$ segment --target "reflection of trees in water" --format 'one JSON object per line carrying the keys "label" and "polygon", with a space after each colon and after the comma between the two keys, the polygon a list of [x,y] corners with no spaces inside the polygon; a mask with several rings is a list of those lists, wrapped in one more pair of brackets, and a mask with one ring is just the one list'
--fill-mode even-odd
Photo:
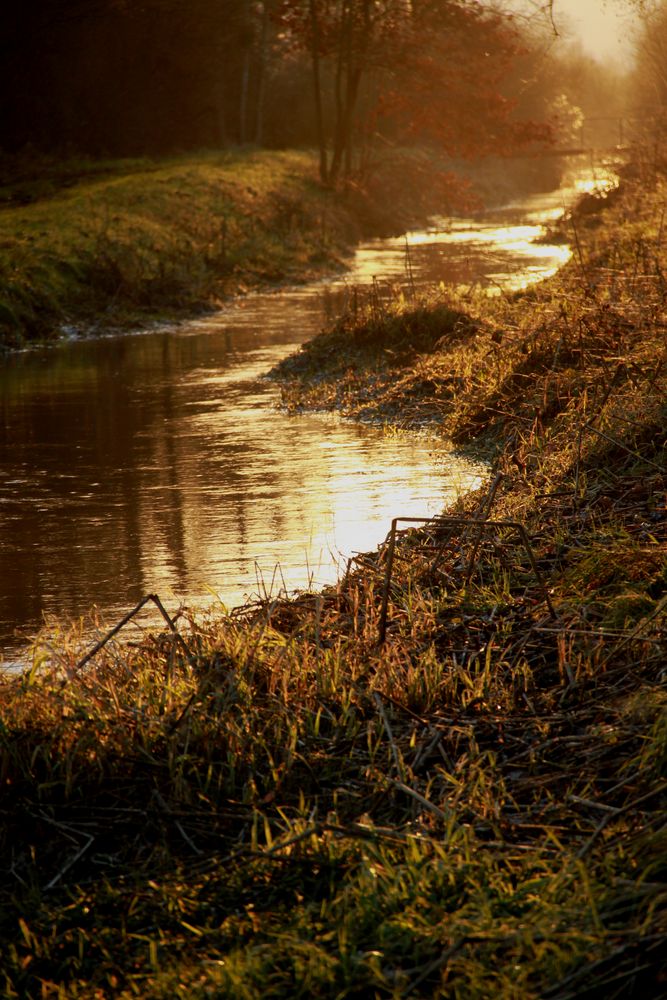
{"label": "reflection of trees in water", "polygon": [[[156,448],[165,456],[159,468],[173,487],[178,477],[173,431],[175,425],[170,350],[182,354],[183,345],[165,336],[149,343],[149,338],[91,342],[25,357],[20,364],[5,371],[4,431],[0,446],[6,479],[27,479],[26,490],[14,488],[0,526],[2,578],[12,583],[0,597],[0,617],[9,623],[38,622],[45,610],[61,607],[76,615],[94,603],[107,604],[135,598],[145,590],[142,554],[145,548],[142,500],[144,469],[152,467]],[[177,501],[158,514],[161,531],[169,538],[178,574],[183,581],[182,511]],[[154,393],[146,391],[155,375],[156,345],[161,354],[158,407]]]}

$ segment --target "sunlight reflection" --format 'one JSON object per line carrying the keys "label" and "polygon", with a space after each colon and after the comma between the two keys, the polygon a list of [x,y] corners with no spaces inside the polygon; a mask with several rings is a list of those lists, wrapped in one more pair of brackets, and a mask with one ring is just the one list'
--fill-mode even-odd
{"label": "sunlight reflection", "polygon": [[442,282],[464,291],[475,285],[482,287],[491,295],[524,289],[555,274],[572,255],[569,246],[546,242],[547,228],[562,218],[567,208],[584,194],[608,192],[620,183],[612,162],[607,166],[578,160],[573,162],[568,175],[559,189],[532,195],[476,218],[441,219],[427,229],[386,240],[370,241],[359,248],[348,284],[379,282],[407,283],[411,289]]}
{"label": "sunlight reflection", "polygon": [[442,234],[442,242],[464,242],[487,243],[504,247],[511,251],[520,243],[527,243],[540,237],[543,232],[543,227],[535,225],[523,225],[496,229],[479,227],[469,230],[459,230]]}
{"label": "sunlight reflection", "polygon": [[386,536],[392,517],[437,515],[459,492],[479,487],[486,470],[448,455],[440,463],[433,457],[433,442],[422,436],[386,436],[380,427],[359,426],[332,416],[305,414],[290,419],[278,410],[278,387],[261,376],[323,327],[350,301],[350,286],[373,280],[387,288],[482,287],[491,295],[522,289],[555,273],[571,255],[570,247],[537,242],[577,195],[614,187],[615,175],[580,164],[563,187],[472,218],[444,221],[421,232],[360,245],[347,276],[273,293],[253,295],[181,327],[124,337],[62,343],[49,350],[47,365],[37,348],[5,370],[6,427],[11,428],[0,462],[3,518],[0,524],[0,579],[0,640],[9,652],[19,645],[14,630],[38,629],[46,614],[80,615],[96,603],[111,624],[145,593],[155,592],[202,607],[221,601],[230,607],[267,589],[302,589],[333,582],[349,556],[374,549]]}

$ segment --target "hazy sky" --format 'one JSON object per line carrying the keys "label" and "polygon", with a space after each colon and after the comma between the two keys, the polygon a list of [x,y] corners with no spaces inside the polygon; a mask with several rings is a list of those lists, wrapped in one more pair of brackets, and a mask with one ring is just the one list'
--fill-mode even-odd
{"label": "hazy sky", "polygon": [[600,61],[605,61],[611,58],[628,62],[631,57],[632,50],[631,37],[636,17],[632,16],[629,6],[620,0],[554,0],[554,18],[559,29],[571,29],[574,38],[579,39],[585,50]]}

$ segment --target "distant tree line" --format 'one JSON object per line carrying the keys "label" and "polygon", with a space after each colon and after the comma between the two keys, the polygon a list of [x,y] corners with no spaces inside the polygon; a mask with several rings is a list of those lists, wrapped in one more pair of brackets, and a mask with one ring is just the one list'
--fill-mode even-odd
{"label": "distant tree line", "polygon": [[[5,10],[0,27],[0,111],[2,126],[1,146],[14,150],[28,143],[47,149],[70,147],[95,154],[158,152],[243,141],[251,137],[249,102],[249,64],[255,53],[255,12],[248,0],[23,0]],[[244,79],[246,110],[242,111]]]}
{"label": "distant tree line", "polygon": [[331,183],[358,167],[372,142],[434,142],[453,158],[503,152],[546,140],[564,85],[548,66],[543,36],[517,18],[472,0],[22,0],[7,7],[0,22],[0,150],[12,152],[26,147],[114,156],[163,153],[250,143],[271,146],[313,145],[319,148],[322,179]]}
{"label": "distant tree line", "polygon": [[667,128],[667,2],[662,2],[644,3],[642,24],[636,39],[636,64],[632,80],[630,109],[633,115],[628,132],[630,138],[642,140],[664,139]]}

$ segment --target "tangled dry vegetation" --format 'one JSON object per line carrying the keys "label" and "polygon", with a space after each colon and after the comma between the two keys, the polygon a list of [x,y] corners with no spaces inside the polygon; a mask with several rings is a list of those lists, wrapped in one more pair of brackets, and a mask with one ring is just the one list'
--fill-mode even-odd
{"label": "tangled dry vegetation", "polygon": [[75,644],[61,649],[50,665],[1,687],[0,762],[3,876],[0,891],[0,948],[6,995],[28,997],[433,997],[565,1000],[576,997],[659,998],[667,993],[667,657],[666,297],[662,221],[664,182],[657,176],[652,187],[630,186],[598,226],[578,226],[578,256],[558,280],[510,300],[389,308],[373,302],[290,363],[292,405],[336,405],[351,413],[413,423],[437,420],[447,437],[493,444],[496,464],[490,485],[424,527],[397,521],[387,545],[354,561],[337,587],[295,600],[266,602],[222,620],[181,620],[131,649],[108,644],[82,666]]}

